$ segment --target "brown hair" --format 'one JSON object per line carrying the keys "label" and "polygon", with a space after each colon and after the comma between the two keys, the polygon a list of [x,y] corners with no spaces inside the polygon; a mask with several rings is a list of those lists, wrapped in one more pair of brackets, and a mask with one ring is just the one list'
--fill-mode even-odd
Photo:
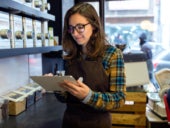
{"label": "brown hair", "polygon": [[64,27],[62,43],[63,49],[66,54],[64,55],[64,59],[71,59],[75,58],[79,56],[81,52],[81,46],[77,44],[75,40],[73,39],[71,35],[68,31],[69,21],[70,16],[77,13],[85,17],[93,27],[94,29],[91,37],[86,47],[87,47],[88,52],[87,52],[89,57],[95,57],[102,56],[103,54],[104,49],[106,40],[105,41],[105,36],[103,28],[101,24],[100,19],[96,11],[93,6],[87,3],[82,3],[82,2],[77,4],[68,10],[65,16],[64,21]]}

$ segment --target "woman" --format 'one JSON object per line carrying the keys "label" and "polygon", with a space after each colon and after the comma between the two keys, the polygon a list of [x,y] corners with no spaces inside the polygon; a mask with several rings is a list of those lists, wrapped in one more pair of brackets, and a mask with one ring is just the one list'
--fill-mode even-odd
{"label": "woman", "polygon": [[[61,87],[66,90],[66,94],[61,94],[55,93],[58,99],[63,102],[63,97],[65,102],[67,103],[67,107],[64,114],[63,123],[62,128],[69,128],[71,127],[76,128],[111,128],[111,118],[109,112],[111,110],[120,107],[120,105],[124,103],[125,97],[125,80],[124,63],[121,51],[112,46],[108,45],[105,39],[105,35],[98,16],[93,6],[87,3],[79,3],[74,6],[68,10],[65,16],[64,23],[64,27],[62,43],[64,52],[64,59],[66,63],[66,75],[72,75],[77,80],[77,84],[67,81],[61,84]],[[83,78],[83,81],[82,81],[78,78]]]}

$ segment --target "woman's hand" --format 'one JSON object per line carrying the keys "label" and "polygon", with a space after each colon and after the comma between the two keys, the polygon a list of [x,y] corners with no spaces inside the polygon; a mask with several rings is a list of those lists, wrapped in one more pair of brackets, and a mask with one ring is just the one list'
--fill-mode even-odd
{"label": "woman's hand", "polygon": [[77,80],[77,83],[75,83],[65,80],[64,83],[63,82],[60,86],[65,90],[72,94],[74,96],[81,100],[83,100],[88,94],[90,90],[90,88],[80,80]]}
{"label": "woman's hand", "polygon": [[44,76],[55,76],[51,73],[47,73],[49,74],[44,74]]}

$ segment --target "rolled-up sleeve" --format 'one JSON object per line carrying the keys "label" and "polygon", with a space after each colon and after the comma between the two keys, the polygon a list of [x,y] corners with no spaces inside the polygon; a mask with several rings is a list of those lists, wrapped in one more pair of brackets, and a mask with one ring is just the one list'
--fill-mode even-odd
{"label": "rolled-up sleeve", "polygon": [[92,90],[91,91],[90,97],[84,103],[94,107],[94,108],[99,109],[106,110],[110,110],[118,108],[124,104],[125,100],[126,87],[125,72],[124,61],[122,52],[118,49],[113,47],[110,47],[107,51],[103,59],[103,66],[106,72],[109,77],[110,85],[110,91],[102,93],[100,92],[96,92]]}

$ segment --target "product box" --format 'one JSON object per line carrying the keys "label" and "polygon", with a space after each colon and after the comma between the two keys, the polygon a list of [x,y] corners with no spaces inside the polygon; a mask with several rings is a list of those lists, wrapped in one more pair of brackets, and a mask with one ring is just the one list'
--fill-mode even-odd
{"label": "product box", "polygon": [[34,100],[35,102],[42,98],[42,87],[39,85],[35,83],[30,83],[32,84],[29,84],[24,87],[29,88],[30,88],[34,90],[35,92],[35,96]]}
{"label": "product box", "polygon": [[36,10],[40,11],[42,6],[42,0],[34,0],[32,4],[32,8],[36,9]]}
{"label": "product box", "polygon": [[33,38],[35,33],[33,31],[33,26],[32,19],[31,18],[23,17],[22,16],[22,21],[24,32],[24,47],[34,47]]}
{"label": "product box", "polygon": [[49,31],[48,29],[50,35],[49,40],[49,46],[54,46],[54,34],[53,27],[49,27]]}
{"label": "product box", "polygon": [[37,47],[42,47],[42,42],[44,38],[44,36],[41,29],[41,21],[35,20],[33,20],[33,30],[35,34],[34,41],[34,45]]}
{"label": "product box", "polygon": [[9,15],[10,14],[2,11],[0,11],[0,43],[1,41],[0,45],[0,49],[7,49],[11,48],[11,44],[10,41],[12,33],[12,31],[10,29]]}
{"label": "product box", "polygon": [[42,46],[49,46],[50,38],[50,34],[48,30],[48,22],[46,21],[42,21],[41,25],[42,31],[42,33],[44,36],[45,37],[42,42]]}
{"label": "product box", "polygon": [[1,97],[7,100],[9,100],[8,106],[9,110],[9,115],[17,115],[24,111],[25,111],[26,107],[25,108],[26,104],[26,100],[25,96],[19,93],[15,92],[11,91],[13,92],[10,92],[2,96]]}
{"label": "product box", "polygon": [[22,17],[17,15],[13,15],[13,20],[14,28],[13,26],[14,30],[13,28],[14,40],[15,48],[23,48],[23,40],[24,34],[23,36],[24,33],[23,32]]}
{"label": "product box", "polygon": [[20,87],[20,88],[14,91],[15,92],[16,92],[25,96],[26,98],[26,108],[27,108],[35,103],[34,101],[35,95],[35,91],[33,89],[24,87]]}
{"label": "product box", "polygon": [[50,5],[51,4],[46,1],[48,0],[42,0],[42,4],[41,9],[42,12],[48,13],[48,9],[49,11],[51,7]]}

